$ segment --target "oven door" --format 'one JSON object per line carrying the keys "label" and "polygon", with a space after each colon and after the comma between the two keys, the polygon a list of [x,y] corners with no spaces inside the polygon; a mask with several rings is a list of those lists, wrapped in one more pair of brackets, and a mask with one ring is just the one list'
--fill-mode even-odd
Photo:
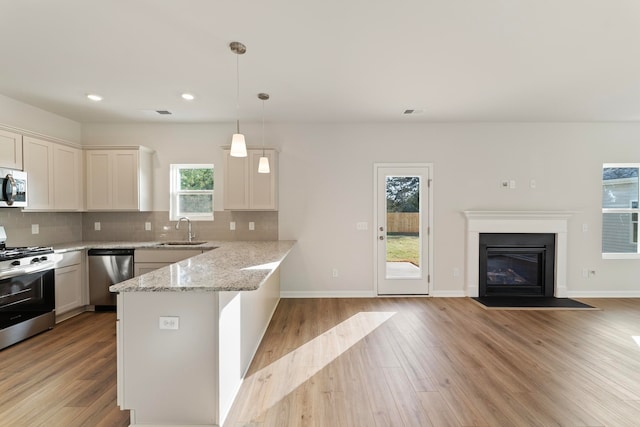
{"label": "oven door", "polygon": [[0,169],[0,178],[1,182],[0,189],[0,207],[27,207],[27,176],[26,172],[9,170],[5,169]]}
{"label": "oven door", "polygon": [[55,292],[54,288],[55,278],[53,269],[26,274],[6,279],[0,280],[0,329],[2,329],[33,318],[45,313],[54,311],[55,305]]}

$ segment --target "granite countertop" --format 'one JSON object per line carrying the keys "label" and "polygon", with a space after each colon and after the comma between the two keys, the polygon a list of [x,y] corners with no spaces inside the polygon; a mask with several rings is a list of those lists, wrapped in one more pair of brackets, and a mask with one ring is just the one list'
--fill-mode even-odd
{"label": "granite countertop", "polygon": [[[198,246],[168,246],[172,248],[215,249],[168,266],[111,286],[109,291],[116,292],[226,291],[248,291],[257,290],[261,285],[276,269],[286,257],[294,245],[295,241],[213,241]],[[122,247],[133,248],[157,248],[159,242],[99,242],[99,246],[89,242],[82,242],[83,247],[70,245],[67,250],[105,247],[114,248]],[[56,251],[65,249],[56,247]]]}
{"label": "granite countertop", "polygon": [[138,242],[126,241],[81,241],[54,245],[53,248],[56,253],[64,253],[78,250],[93,249],[140,249],[144,248],[161,249],[200,249],[207,250],[214,249],[224,244],[233,243],[222,241],[207,241],[202,244],[194,245],[182,245],[176,244],[166,245],[167,242],[157,241]]}

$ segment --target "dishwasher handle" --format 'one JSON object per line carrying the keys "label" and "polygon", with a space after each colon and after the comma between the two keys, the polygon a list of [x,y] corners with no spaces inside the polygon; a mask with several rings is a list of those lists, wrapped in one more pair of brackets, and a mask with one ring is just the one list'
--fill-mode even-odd
{"label": "dishwasher handle", "polygon": [[88,252],[88,256],[134,256],[134,249],[125,249],[119,248],[117,249],[90,249]]}

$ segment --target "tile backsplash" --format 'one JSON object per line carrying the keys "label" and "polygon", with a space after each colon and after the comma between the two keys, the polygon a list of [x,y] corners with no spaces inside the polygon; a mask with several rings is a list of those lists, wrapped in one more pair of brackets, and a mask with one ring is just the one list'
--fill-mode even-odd
{"label": "tile backsplash", "polygon": [[[176,221],[169,221],[169,212],[87,212],[83,213],[69,212],[44,213],[36,212],[24,212],[15,208],[0,209],[0,225],[4,226],[7,234],[7,246],[51,245],[77,241],[151,241],[185,240],[187,235],[187,225],[182,223],[179,230],[175,229]],[[278,212],[264,212],[220,211],[214,213],[214,221],[192,221],[192,228],[196,240],[278,240]],[[236,227],[235,231],[230,231],[230,222],[235,222]],[[249,230],[249,222],[254,222],[255,230]],[[150,223],[151,230],[145,230],[145,223]],[[34,224],[38,230],[38,234],[32,234]],[[100,223],[100,231],[95,230],[95,223]]]}
{"label": "tile backsplash", "polygon": [[[82,217],[83,213],[69,212],[46,213],[36,212],[23,212],[17,208],[2,208],[0,211],[0,225],[4,226],[7,237],[7,246],[48,246],[59,243],[70,242],[82,240]],[[33,234],[31,229],[35,226],[38,230],[38,234]]]}

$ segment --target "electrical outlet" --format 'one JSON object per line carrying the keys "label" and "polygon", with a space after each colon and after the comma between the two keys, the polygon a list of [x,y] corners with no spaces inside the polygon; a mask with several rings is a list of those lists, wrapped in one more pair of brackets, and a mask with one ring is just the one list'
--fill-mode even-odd
{"label": "electrical outlet", "polygon": [[249,222],[249,230],[253,231],[254,229],[255,231],[255,222]]}
{"label": "electrical outlet", "polygon": [[587,223],[583,223],[582,226],[582,231],[584,232],[588,232],[588,225]]}
{"label": "electrical outlet", "polygon": [[337,268],[333,268],[332,271],[332,276],[333,278],[337,278],[339,274],[338,275],[338,270]]}
{"label": "electrical outlet", "polygon": [[457,268],[453,268],[453,277],[459,277],[460,275],[460,269],[456,267]]}
{"label": "electrical outlet", "polygon": [[151,231],[151,222],[145,222],[145,230],[147,231]]}
{"label": "electrical outlet", "polygon": [[509,183],[509,188],[511,189],[515,189],[516,187],[516,181],[514,180],[510,180]]}
{"label": "electrical outlet", "polygon": [[99,222],[94,222],[94,231],[100,231],[101,229],[101,223]]}
{"label": "electrical outlet", "polygon": [[32,234],[39,234],[39,224],[32,224],[31,226],[31,230]]}
{"label": "electrical outlet", "polygon": [[530,182],[530,187],[531,189],[535,189],[537,186],[536,180],[535,179],[531,179]]}
{"label": "electrical outlet", "polygon": [[159,317],[159,329],[164,330],[178,330],[179,328],[179,317],[173,316],[163,316]]}
{"label": "electrical outlet", "polygon": [[235,221],[231,221],[229,225],[229,229],[232,231],[236,230],[236,223]]}

